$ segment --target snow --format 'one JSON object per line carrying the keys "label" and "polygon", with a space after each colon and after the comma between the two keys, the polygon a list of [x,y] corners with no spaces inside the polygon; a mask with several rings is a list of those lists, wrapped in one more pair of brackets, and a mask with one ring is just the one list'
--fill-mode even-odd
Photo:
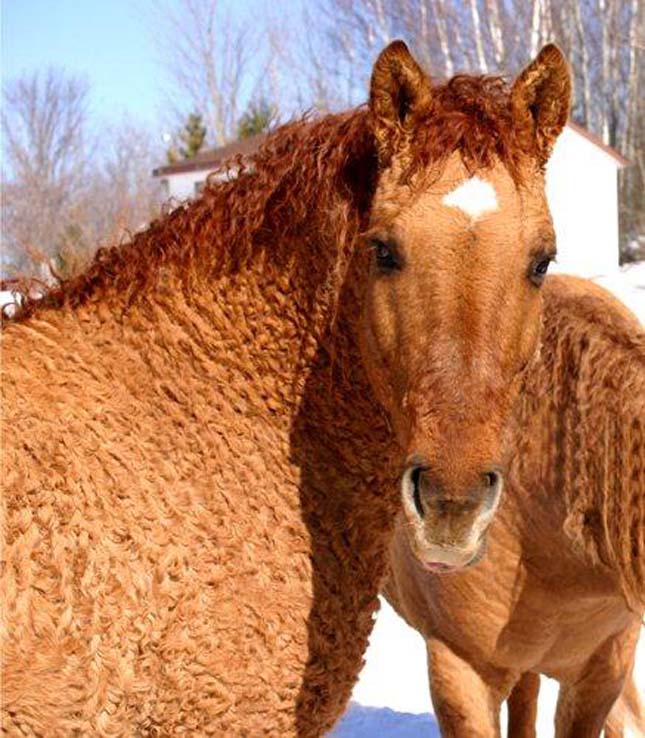
{"label": "snow", "polygon": [[367,707],[351,702],[344,718],[329,735],[332,738],[420,738],[440,738],[439,728],[434,717],[429,714],[409,714],[398,712],[386,707]]}
{"label": "snow", "polygon": [[15,310],[15,305],[19,302],[20,298],[18,294],[9,290],[0,290],[0,313],[7,317],[11,316]]}
{"label": "snow", "polygon": [[639,317],[641,323],[645,323],[645,261],[626,265],[620,269],[605,275],[593,277],[592,280],[610,291],[616,296]]}
{"label": "snow", "polygon": [[402,620],[382,597],[381,606],[366,655],[366,662],[353,692],[352,699],[357,703],[367,706],[387,706],[403,713],[422,713],[430,710],[429,684],[426,660],[425,644],[421,635]]}
{"label": "snow", "polygon": [[[365,664],[354,690],[350,706],[345,716],[330,734],[330,738],[373,738],[384,736],[391,738],[410,738],[423,735],[432,738],[440,735],[435,721],[431,718],[432,708],[430,700],[425,648],[422,637],[401,619],[383,599],[365,658]],[[594,281],[611,291],[638,315],[645,324],[645,262],[639,262],[605,275],[594,276]],[[537,735],[541,738],[550,738],[554,735],[553,720],[557,699],[558,685],[554,680],[542,678],[538,710]],[[642,628],[637,652],[635,677],[641,691],[645,695],[645,628]],[[505,726],[505,708],[502,709],[502,725]]]}

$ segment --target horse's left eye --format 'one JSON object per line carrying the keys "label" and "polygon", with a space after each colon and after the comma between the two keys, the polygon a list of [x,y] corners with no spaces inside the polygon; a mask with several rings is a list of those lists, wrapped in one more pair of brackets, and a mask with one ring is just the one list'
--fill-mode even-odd
{"label": "horse's left eye", "polygon": [[530,277],[531,280],[534,285],[539,287],[543,282],[548,270],[552,258],[549,255],[544,257],[541,257],[534,262],[531,268]]}
{"label": "horse's left eye", "polygon": [[395,246],[379,239],[372,239],[371,246],[374,252],[376,264],[379,270],[384,273],[389,273],[397,270],[401,268],[401,264],[396,252]]}

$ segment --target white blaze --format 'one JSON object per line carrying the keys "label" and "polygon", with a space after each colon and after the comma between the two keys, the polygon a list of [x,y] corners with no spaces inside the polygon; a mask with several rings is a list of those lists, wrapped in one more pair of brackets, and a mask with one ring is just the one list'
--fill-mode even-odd
{"label": "white blaze", "polygon": [[490,183],[478,177],[472,177],[452,191],[443,197],[442,203],[445,205],[458,208],[474,220],[485,213],[497,210],[498,203],[495,189]]}

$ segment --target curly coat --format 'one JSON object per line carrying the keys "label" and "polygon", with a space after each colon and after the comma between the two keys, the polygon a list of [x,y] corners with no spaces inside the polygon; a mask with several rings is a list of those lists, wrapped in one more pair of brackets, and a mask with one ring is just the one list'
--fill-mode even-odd
{"label": "curly coat", "polygon": [[[357,340],[370,254],[357,246],[367,224],[379,174],[401,134],[408,138],[406,162],[395,156],[401,199],[456,151],[469,171],[500,161],[520,184],[526,161],[544,163],[562,112],[515,94],[497,79],[460,77],[433,89],[432,100],[419,100],[410,129],[388,126],[385,93],[369,109],[289,124],[275,133],[248,166],[228,182],[211,181],[200,199],[173,211],[120,247],[101,250],[87,270],[35,300],[26,297],[3,333],[3,726],[9,733],[122,735],[319,736],[341,715],[361,666],[386,565],[387,546],[399,506],[397,444],[366,375]],[[379,69],[409,67],[401,46],[394,44]],[[558,52],[547,48],[535,67],[548,74]],[[536,137],[531,110],[546,110]],[[541,88],[530,81],[519,91],[534,95]],[[561,72],[555,85],[565,88],[569,77]]]}

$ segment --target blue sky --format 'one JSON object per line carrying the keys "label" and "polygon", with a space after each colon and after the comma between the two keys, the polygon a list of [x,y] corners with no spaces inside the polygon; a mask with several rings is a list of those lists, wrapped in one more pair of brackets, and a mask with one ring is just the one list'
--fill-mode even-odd
{"label": "blue sky", "polygon": [[135,2],[131,0],[111,0],[107,2],[94,2],[74,0],[2,0],[2,40],[1,63],[4,80],[52,66],[60,68],[87,79],[90,84],[92,113],[99,119],[114,120],[127,115],[143,122],[154,122],[163,100],[163,71],[153,32],[154,7],[152,2]]}
{"label": "blue sky", "polygon": [[[86,80],[89,86],[89,132],[99,142],[104,133],[126,121],[149,132],[151,142],[162,150],[166,148],[163,136],[176,130],[178,125],[177,114],[189,113],[193,105],[187,98],[182,100],[172,82],[164,52],[168,53],[168,29],[164,9],[176,10],[184,0],[45,0],[0,0],[1,18],[0,79],[4,83],[21,76],[44,71],[51,67]],[[265,44],[264,24],[269,14],[277,24],[298,24],[304,0],[213,0],[224,14],[230,15],[233,26],[253,22],[257,43]],[[242,84],[240,104],[242,109],[253,91]],[[263,68],[260,50],[257,57],[259,68]],[[249,83],[254,84],[253,72],[250,68]]]}
{"label": "blue sky", "polygon": [[[170,87],[162,51],[163,36],[162,8],[177,5],[181,0],[110,0],[103,2],[92,0],[0,0],[2,27],[0,66],[3,82],[25,73],[29,74],[52,66],[86,79],[90,86],[91,119],[98,128],[125,118],[150,126],[159,136],[168,129],[169,93]],[[218,4],[227,7],[236,22],[257,17],[264,7],[270,7],[275,14],[291,18],[299,14],[300,0],[282,0],[278,6],[271,0],[219,0]]]}

